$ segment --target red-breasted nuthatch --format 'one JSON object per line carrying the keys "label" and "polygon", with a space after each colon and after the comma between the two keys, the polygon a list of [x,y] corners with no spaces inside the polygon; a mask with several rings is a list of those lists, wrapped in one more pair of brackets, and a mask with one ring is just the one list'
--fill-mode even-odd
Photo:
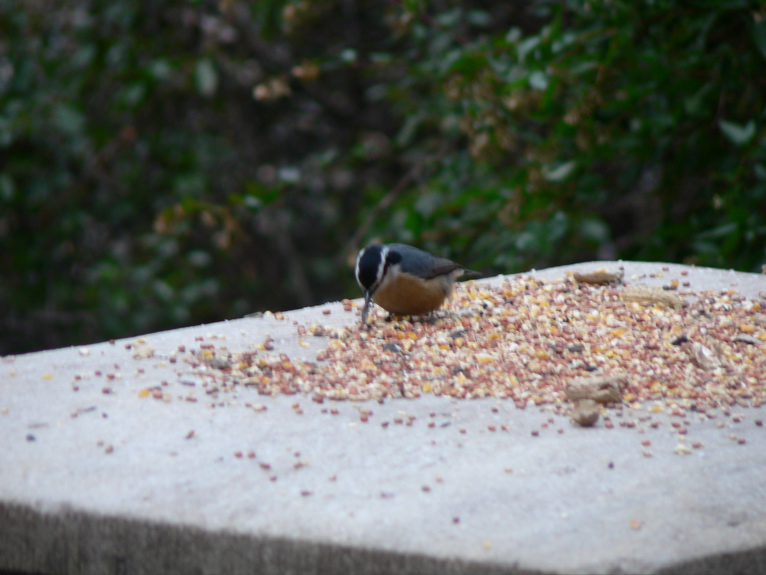
{"label": "red-breasted nuthatch", "polygon": [[365,304],[362,313],[362,325],[366,323],[367,314],[373,301],[389,312],[396,315],[423,315],[438,309],[451,294],[455,280],[465,274],[476,275],[480,274],[448,259],[434,256],[429,253],[409,245],[394,243],[395,244],[371,245],[361,250],[356,261],[355,274],[358,283],[364,292]]}

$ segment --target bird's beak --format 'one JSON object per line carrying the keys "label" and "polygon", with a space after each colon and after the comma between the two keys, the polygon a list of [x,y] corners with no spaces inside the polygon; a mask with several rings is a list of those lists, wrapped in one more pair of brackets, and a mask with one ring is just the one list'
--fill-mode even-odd
{"label": "bird's beak", "polygon": [[370,306],[371,306],[372,298],[370,291],[366,291],[364,296],[365,302],[362,312],[361,317],[362,325],[365,325]]}

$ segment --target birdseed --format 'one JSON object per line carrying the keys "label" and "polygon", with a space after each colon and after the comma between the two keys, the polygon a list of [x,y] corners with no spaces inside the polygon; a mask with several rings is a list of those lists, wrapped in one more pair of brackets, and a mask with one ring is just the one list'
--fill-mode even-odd
{"label": "birdseed", "polygon": [[[744,297],[733,290],[667,291],[658,288],[577,282],[572,276],[552,282],[522,275],[493,286],[477,282],[460,283],[448,307],[429,318],[384,320],[373,312],[367,326],[297,326],[298,336],[328,337],[326,346],[317,353],[316,361],[305,361],[270,352],[276,345],[270,337],[254,350],[238,353],[203,346],[184,355],[184,361],[206,377],[208,391],[219,393],[245,388],[263,395],[306,395],[318,402],[325,400],[379,400],[430,395],[466,399],[489,397],[511,400],[519,408],[551,404],[565,414],[570,408],[567,389],[596,381],[612,402],[634,405],[651,404],[650,410],[682,413],[689,409],[703,413],[711,409],[759,406],[766,400],[766,325],[763,300]],[[607,418],[604,426],[614,426]]]}

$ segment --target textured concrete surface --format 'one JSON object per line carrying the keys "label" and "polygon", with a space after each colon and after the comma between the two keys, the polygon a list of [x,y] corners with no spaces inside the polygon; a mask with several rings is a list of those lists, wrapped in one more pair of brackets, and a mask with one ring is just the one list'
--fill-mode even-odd
{"label": "textured concrete surface", "polygon": [[[513,403],[495,399],[460,401],[430,396],[383,403],[315,402],[304,396],[263,397],[248,389],[215,397],[205,394],[186,364],[169,360],[179,345],[197,349],[205,341],[240,352],[273,336],[276,352],[310,359],[326,341],[312,337],[308,348],[298,345],[294,323],[346,324],[358,321],[358,313],[344,313],[339,303],[285,313],[286,319],[247,318],[87,346],[29,354],[0,360],[0,569],[52,573],[557,573],[766,573],[766,428],[755,425],[766,409],[741,409],[741,422],[725,416],[711,420],[689,413],[689,437],[705,445],[684,456],[674,452],[678,439],[665,414],[652,414],[663,425],[582,429],[542,408],[515,409]],[[532,273],[553,279],[568,271],[625,266],[627,282],[662,286],[686,269],[692,289],[735,289],[752,298],[766,291],[766,276],[670,265],[596,262]],[[160,385],[166,400],[139,396],[142,389]],[[155,348],[154,357],[134,359],[135,350]],[[645,412],[626,409],[623,418],[637,420]],[[373,411],[366,423],[359,418],[362,407]],[[641,441],[651,441],[651,458]]]}

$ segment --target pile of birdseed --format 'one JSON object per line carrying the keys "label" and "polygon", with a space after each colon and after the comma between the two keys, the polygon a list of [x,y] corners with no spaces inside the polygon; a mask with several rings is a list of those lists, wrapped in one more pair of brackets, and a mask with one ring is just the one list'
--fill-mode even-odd
{"label": "pile of birdseed", "polygon": [[[575,382],[596,376],[616,377],[621,383],[622,401],[631,404],[650,401],[699,411],[736,406],[759,406],[766,401],[766,301],[748,299],[731,290],[677,293],[677,284],[667,289],[625,286],[614,282],[602,285],[579,282],[572,277],[552,282],[530,277],[514,277],[495,287],[477,281],[460,284],[445,310],[422,320],[395,319],[388,321],[373,314],[367,326],[332,327],[297,325],[298,337],[328,337],[327,346],[318,352],[316,361],[302,361],[268,351],[274,347],[270,339],[250,352],[234,353],[209,345],[187,354],[184,360],[207,377],[208,387],[220,393],[248,387],[263,395],[307,394],[316,401],[415,398],[428,394],[464,399],[490,397],[512,400],[520,409],[534,404],[567,407],[567,389]],[[344,309],[352,312],[357,304],[345,300]]]}

